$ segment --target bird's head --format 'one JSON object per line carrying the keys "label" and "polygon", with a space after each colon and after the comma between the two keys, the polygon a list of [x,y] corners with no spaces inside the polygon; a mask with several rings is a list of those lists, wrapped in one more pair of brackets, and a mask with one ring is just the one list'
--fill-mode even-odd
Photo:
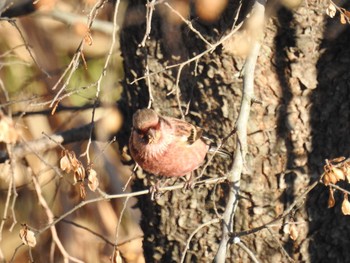
{"label": "bird's head", "polygon": [[161,125],[159,116],[154,110],[148,109],[141,109],[137,111],[136,111],[133,116],[133,126],[134,130],[139,136],[142,140],[148,144],[153,144],[158,142],[161,136],[160,128],[160,124]]}

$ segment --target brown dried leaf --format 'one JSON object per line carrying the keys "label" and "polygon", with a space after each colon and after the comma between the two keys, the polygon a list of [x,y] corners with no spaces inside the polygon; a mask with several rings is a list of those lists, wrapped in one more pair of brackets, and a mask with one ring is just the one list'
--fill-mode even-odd
{"label": "brown dried leaf", "polygon": [[90,46],[93,44],[93,39],[90,31],[88,31],[88,32],[84,37],[84,42]]}
{"label": "brown dried leaf", "polygon": [[325,186],[328,186],[330,182],[330,178],[329,173],[325,173],[325,175],[323,177],[323,182]]}
{"label": "brown dried leaf", "polygon": [[36,240],[34,232],[28,229],[27,225],[23,225],[23,227],[20,231],[19,235],[21,239],[24,244],[29,246],[31,247],[35,247],[36,243]]}
{"label": "brown dried leaf", "polygon": [[77,168],[75,169],[74,174],[74,179],[75,183],[80,182],[82,182],[85,178],[86,172],[85,174],[85,169],[80,161],[79,160],[79,164]]}
{"label": "brown dried leaf", "polygon": [[61,170],[62,170],[68,173],[72,170],[72,168],[71,164],[67,155],[64,155],[60,160],[60,166]]}
{"label": "brown dried leaf", "polygon": [[344,14],[342,12],[340,15],[340,20],[341,24],[346,24],[347,22],[347,21]]}
{"label": "brown dried leaf", "polygon": [[334,163],[338,163],[343,161],[347,158],[343,156],[341,156],[336,158],[335,158],[331,160],[333,164]]}
{"label": "brown dried leaf", "polygon": [[344,195],[344,199],[342,203],[341,209],[343,214],[346,215],[350,215],[350,203],[348,199],[348,194],[345,193]]}
{"label": "brown dried leaf", "polygon": [[341,169],[334,167],[333,166],[332,171],[334,175],[338,182],[340,180],[345,180],[345,176],[344,172]]}
{"label": "brown dried leaf", "polygon": [[68,173],[77,169],[78,169],[80,161],[76,159],[76,156],[74,152],[72,151],[64,150],[66,151],[62,151],[62,157],[60,160],[60,168],[64,171]]}
{"label": "brown dried leaf", "polygon": [[337,10],[335,5],[332,3],[330,3],[326,10],[326,14],[330,17],[333,18],[335,15]]}
{"label": "brown dried leaf", "polygon": [[347,163],[343,168],[343,170],[345,174],[346,178],[349,184],[350,182],[350,167]]}
{"label": "brown dried leaf", "polygon": [[345,16],[350,19],[350,11],[345,10],[344,13]]}
{"label": "brown dried leaf", "polygon": [[87,198],[86,197],[86,191],[85,187],[83,183],[82,182],[79,186],[80,190],[80,197],[83,199]]}
{"label": "brown dried leaf", "polygon": [[331,170],[330,172],[326,172],[323,178],[323,181],[326,186],[327,186],[331,183],[332,184],[336,184],[338,181],[337,177],[335,175]]}
{"label": "brown dried leaf", "polygon": [[68,153],[67,155],[69,159],[72,166],[72,170],[74,170],[74,171],[78,169],[81,164],[81,163],[76,157],[75,153],[73,151],[69,151],[66,153]]}
{"label": "brown dried leaf", "polygon": [[88,186],[90,190],[94,192],[98,187],[99,185],[99,180],[98,180],[96,171],[92,169],[89,170],[88,181]]}
{"label": "brown dried leaf", "polygon": [[328,208],[330,208],[334,207],[335,204],[334,191],[330,186],[329,189],[329,193],[328,204]]}
{"label": "brown dried leaf", "polygon": [[296,226],[294,223],[292,223],[289,228],[289,234],[290,238],[294,241],[297,239],[299,234]]}
{"label": "brown dried leaf", "polygon": [[123,263],[123,261],[119,250],[117,249],[116,249],[112,259],[112,263]]}

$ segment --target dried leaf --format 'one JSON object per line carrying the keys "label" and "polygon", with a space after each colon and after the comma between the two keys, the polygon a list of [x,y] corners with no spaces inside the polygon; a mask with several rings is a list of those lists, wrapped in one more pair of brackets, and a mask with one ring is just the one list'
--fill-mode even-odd
{"label": "dried leaf", "polygon": [[66,151],[62,151],[62,157],[60,160],[60,168],[64,171],[68,173],[72,171],[76,171],[81,165],[81,163],[76,157],[75,153],[72,151],[64,150]]}
{"label": "dried leaf", "polygon": [[123,263],[123,261],[119,250],[117,249],[116,249],[112,259],[112,263]]}
{"label": "dried leaf", "polygon": [[340,157],[338,157],[331,160],[332,163],[338,163],[343,161],[347,158],[343,156]]}
{"label": "dried leaf", "polygon": [[88,181],[88,186],[90,190],[94,192],[98,187],[99,185],[99,180],[98,180],[96,171],[92,169],[89,170]]}
{"label": "dried leaf", "polygon": [[323,181],[326,186],[330,184],[330,183],[332,184],[336,184],[338,181],[337,177],[335,175],[331,170],[330,172],[326,172],[326,173],[323,178]]}
{"label": "dried leaf", "polygon": [[82,182],[79,186],[80,190],[80,197],[83,199],[87,198],[86,197],[86,191],[85,187],[83,183]]}
{"label": "dried leaf", "polygon": [[91,34],[90,31],[84,36],[84,42],[90,46],[93,44],[93,39]]}
{"label": "dried leaf", "polygon": [[62,170],[68,173],[72,170],[72,167],[70,162],[68,156],[64,155],[60,160],[60,166],[61,170]]}
{"label": "dried leaf", "polygon": [[342,203],[341,209],[343,214],[346,215],[350,215],[350,203],[348,199],[348,194],[344,194],[344,199]]}
{"label": "dried leaf", "polygon": [[335,204],[334,191],[330,186],[329,189],[329,193],[328,204],[328,208],[330,208],[334,207]]}
{"label": "dried leaf", "polygon": [[68,151],[68,155],[67,155],[69,159],[72,166],[72,168],[74,171],[78,169],[80,167],[81,163],[76,157],[75,153],[72,151]]}
{"label": "dried leaf", "polygon": [[348,166],[344,167],[344,172],[346,176],[348,183],[350,183],[350,167],[347,165]]}
{"label": "dried leaf", "polygon": [[338,182],[340,180],[345,180],[345,176],[344,172],[341,169],[334,167],[333,166],[332,171],[334,175]]}
{"label": "dried leaf", "polygon": [[326,10],[326,14],[330,17],[333,18],[335,15],[337,10],[335,5],[332,3],[330,3]]}
{"label": "dried leaf", "polygon": [[75,169],[74,174],[74,179],[75,183],[80,182],[82,182],[85,178],[86,172],[85,174],[85,169],[80,161],[79,160],[79,164],[77,168]]}
{"label": "dried leaf", "polygon": [[329,173],[325,173],[325,175],[323,177],[323,182],[325,186],[328,186],[330,182],[330,178]]}
{"label": "dried leaf", "polygon": [[294,241],[297,239],[299,234],[297,229],[296,224],[292,223],[290,226],[289,230],[289,234],[290,238]]}
{"label": "dried leaf", "polygon": [[346,24],[347,22],[347,21],[344,14],[342,12],[340,15],[340,20],[341,24]]}
{"label": "dried leaf", "polygon": [[24,244],[29,246],[31,247],[35,247],[36,243],[36,240],[34,232],[29,229],[28,228],[26,224],[24,224],[22,229],[20,231],[19,235],[21,239]]}
{"label": "dried leaf", "polygon": [[345,9],[344,14],[345,16],[350,19],[350,12],[346,10]]}

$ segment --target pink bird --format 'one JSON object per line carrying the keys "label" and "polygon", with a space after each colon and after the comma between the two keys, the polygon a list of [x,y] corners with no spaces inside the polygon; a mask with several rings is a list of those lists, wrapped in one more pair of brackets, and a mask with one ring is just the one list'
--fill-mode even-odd
{"label": "pink bird", "polygon": [[190,173],[199,167],[204,161],[206,155],[210,148],[208,144],[203,140],[201,128],[195,126],[185,121],[170,117],[161,116],[151,109],[142,109],[137,111],[133,116],[133,126],[129,142],[131,155],[141,168],[148,172],[153,174],[168,177],[180,177]]}

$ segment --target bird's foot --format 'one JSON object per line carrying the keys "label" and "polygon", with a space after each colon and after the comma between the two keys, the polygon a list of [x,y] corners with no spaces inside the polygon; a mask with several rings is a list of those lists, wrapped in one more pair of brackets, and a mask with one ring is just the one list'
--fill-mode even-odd
{"label": "bird's foot", "polygon": [[183,188],[183,190],[192,190],[194,185],[194,181],[193,179],[192,172],[190,175],[186,175],[185,178],[183,178],[185,181]]}
{"label": "bird's foot", "polygon": [[156,184],[151,186],[150,188],[151,198],[152,202],[154,200],[156,200],[160,197],[161,193],[159,190],[159,186],[158,181]]}

